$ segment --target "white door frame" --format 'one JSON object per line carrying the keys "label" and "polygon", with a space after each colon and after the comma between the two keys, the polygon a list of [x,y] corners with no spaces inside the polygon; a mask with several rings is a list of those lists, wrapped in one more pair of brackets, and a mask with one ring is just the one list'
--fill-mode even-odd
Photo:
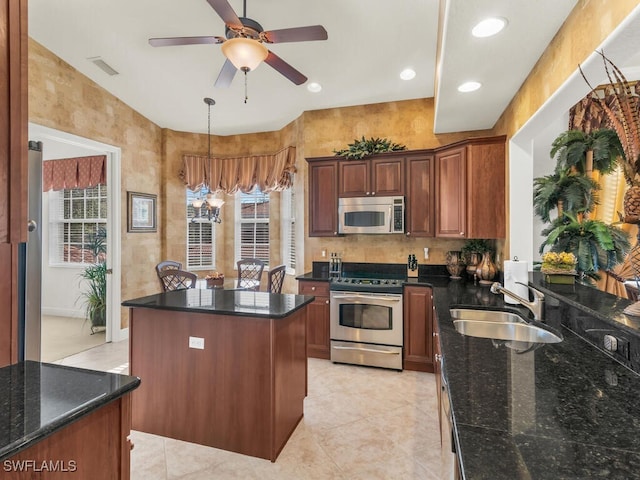
{"label": "white door frame", "polygon": [[108,156],[107,169],[107,187],[108,191],[107,202],[108,215],[107,222],[107,267],[114,273],[107,276],[107,316],[106,341],[116,342],[128,338],[128,328],[121,328],[121,184],[121,149],[117,147],[29,122],[29,140],[46,142],[53,141],[89,149]]}

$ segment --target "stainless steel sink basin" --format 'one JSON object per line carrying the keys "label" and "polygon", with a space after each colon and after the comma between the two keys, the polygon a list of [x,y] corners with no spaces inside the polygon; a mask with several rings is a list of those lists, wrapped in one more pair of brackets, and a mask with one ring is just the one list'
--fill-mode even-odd
{"label": "stainless steel sink basin", "polygon": [[463,308],[455,308],[450,310],[455,329],[461,334],[470,336],[494,339],[533,343],[557,343],[563,340],[561,336],[540,326],[528,323],[517,314],[501,311],[467,309]]}

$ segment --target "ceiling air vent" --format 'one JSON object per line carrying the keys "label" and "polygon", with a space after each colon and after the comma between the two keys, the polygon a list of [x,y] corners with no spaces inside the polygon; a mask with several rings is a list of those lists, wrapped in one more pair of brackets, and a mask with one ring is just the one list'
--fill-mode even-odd
{"label": "ceiling air vent", "polygon": [[100,57],[91,57],[87,59],[89,60],[106,73],[111,76],[118,75],[119,73],[109,65]]}

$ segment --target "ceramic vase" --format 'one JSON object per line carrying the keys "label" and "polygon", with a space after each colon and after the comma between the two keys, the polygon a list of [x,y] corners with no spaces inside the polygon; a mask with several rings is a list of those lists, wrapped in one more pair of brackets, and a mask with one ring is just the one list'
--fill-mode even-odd
{"label": "ceramic vase", "polygon": [[466,269],[468,275],[472,280],[476,273],[477,267],[479,263],[482,255],[476,252],[473,252],[469,254],[469,261],[468,261]]}
{"label": "ceramic vase", "polygon": [[490,252],[484,252],[482,258],[476,269],[476,274],[480,284],[485,285],[491,285],[493,282],[493,280],[497,273],[497,266],[493,263]]}
{"label": "ceramic vase", "polygon": [[448,251],[446,254],[446,265],[447,269],[450,274],[450,279],[461,279],[461,273],[465,270],[465,266],[462,259],[461,252],[459,251]]}

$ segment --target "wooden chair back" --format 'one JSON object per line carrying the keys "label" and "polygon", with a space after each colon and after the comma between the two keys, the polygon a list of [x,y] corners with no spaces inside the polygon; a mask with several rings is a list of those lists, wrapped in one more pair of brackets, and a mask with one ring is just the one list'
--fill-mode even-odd
{"label": "wooden chair back", "polygon": [[168,269],[158,273],[164,292],[191,288],[195,288],[197,279],[197,275],[191,272],[175,269]]}
{"label": "wooden chair back", "polygon": [[280,265],[275,267],[268,272],[268,277],[267,292],[272,293],[281,293],[286,271],[286,265]]}
{"label": "wooden chair back", "polygon": [[166,270],[171,270],[169,269],[178,270],[182,270],[182,263],[176,261],[170,260],[166,260],[157,264],[155,268],[160,282],[161,288],[165,289],[163,281],[160,277],[160,273]]}
{"label": "wooden chair back", "polygon": [[265,266],[262,260],[255,258],[249,258],[245,259],[242,259],[237,262],[238,280],[237,288],[240,288],[254,290],[259,290],[262,274]]}

